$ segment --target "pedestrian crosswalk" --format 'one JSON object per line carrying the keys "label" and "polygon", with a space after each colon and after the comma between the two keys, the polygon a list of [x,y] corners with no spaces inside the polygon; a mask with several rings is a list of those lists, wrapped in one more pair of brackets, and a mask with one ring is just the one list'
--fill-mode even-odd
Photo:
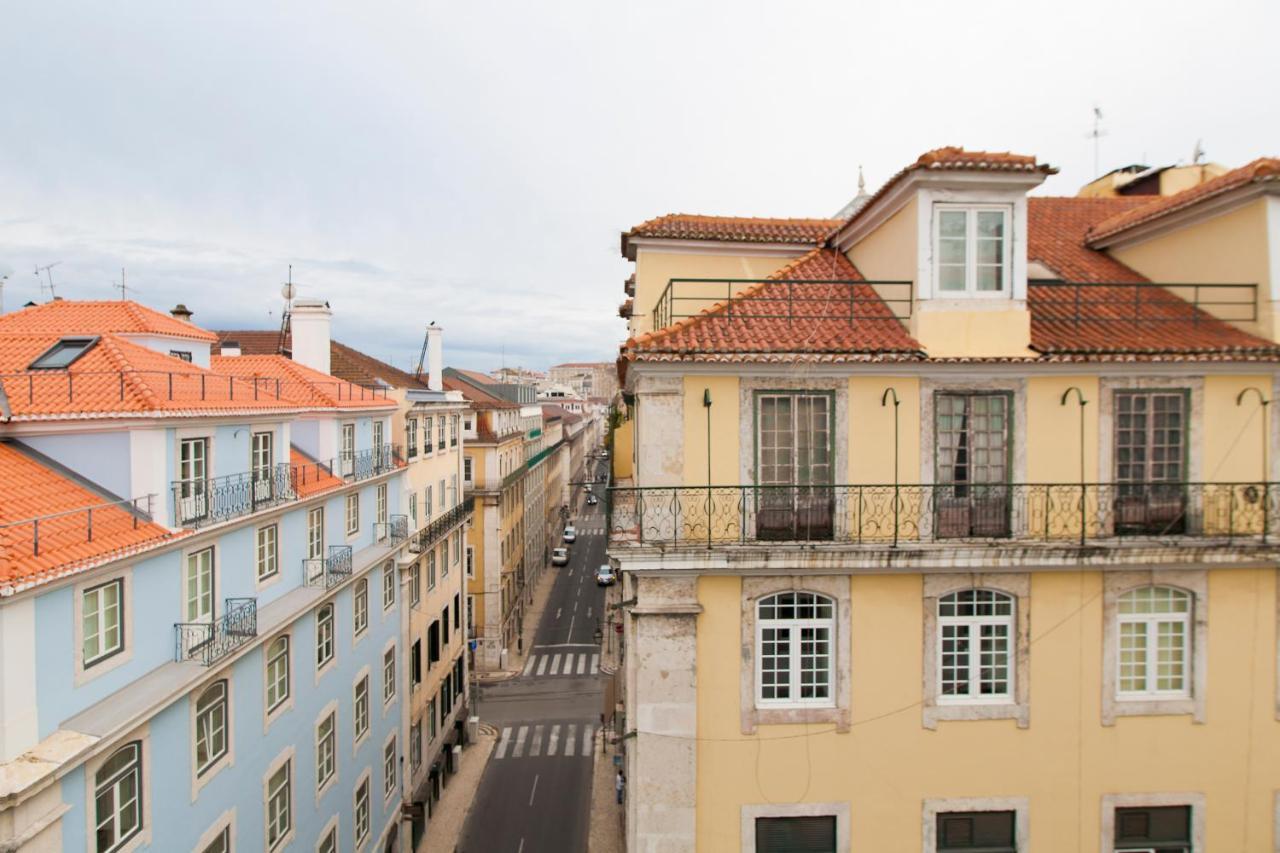
{"label": "pedestrian crosswalk", "polygon": [[606,529],[604,524],[600,524],[592,526],[575,526],[576,531],[579,538],[590,535],[603,535]]}
{"label": "pedestrian crosswalk", "polygon": [[530,654],[522,672],[523,676],[590,676],[599,674],[599,652],[576,651],[572,648],[561,651],[552,649]]}
{"label": "pedestrian crosswalk", "polygon": [[550,723],[531,725],[515,725],[502,728],[492,756],[494,760],[533,758],[590,758],[594,753],[595,737],[597,728],[594,724],[582,722],[578,723]]}

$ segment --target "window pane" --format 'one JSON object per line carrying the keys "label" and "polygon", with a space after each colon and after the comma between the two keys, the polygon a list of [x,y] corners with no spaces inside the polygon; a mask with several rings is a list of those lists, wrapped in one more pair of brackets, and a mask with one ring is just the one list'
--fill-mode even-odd
{"label": "window pane", "polygon": [[939,234],[944,238],[964,238],[966,234],[966,225],[967,213],[963,211],[944,211],[939,213]]}
{"label": "window pane", "polygon": [[756,818],[756,853],[836,853],[836,818],[832,816],[816,816],[812,817]]}
{"label": "window pane", "polygon": [[939,269],[939,286],[942,291],[965,291],[965,268],[961,265],[941,265]]}
{"label": "window pane", "polygon": [[1122,622],[1119,626],[1119,689],[1123,692],[1141,692],[1146,690],[1147,646],[1146,624],[1141,622]]}

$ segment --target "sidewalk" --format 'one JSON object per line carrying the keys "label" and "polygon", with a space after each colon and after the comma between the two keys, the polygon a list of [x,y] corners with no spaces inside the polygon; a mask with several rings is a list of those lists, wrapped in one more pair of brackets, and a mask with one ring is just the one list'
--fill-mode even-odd
{"label": "sidewalk", "polygon": [[482,775],[490,754],[496,744],[497,734],[493,728],[482,725],[478,739],[462,752],[459,770],[450,780],[443,792],[428,823],[425,833],[417,848],[417,853],[450,853],[456,849],[470,808],[475,799]]}
{"label": "sidewalk", "polygon": [[541,573],[539,582],[535,590],[533,601],[525,610],[522,643],[508,649],[507,668],[487,671],[476,671],[475,679],[478,684],[492,683],[513,677],[521,672],[533,644],[536,631],[548,601],[557,573],[562,568],[549,565]]}
{"label": "sidewalk", "polygon": [[[588,853],[622,853],[625,849],[625,833],[624,806],[616,803],[615,776],[617,769],[613,762],[619,746],[611,730],[602,728],[594,761]],[[619,669],[621,661],[620,635],[614,632],[611,637],[606,637],[601,649],[602,671]],[[606,589],[606,613],[616,621],[619,617],[614,607],[621,601],[621,583]]]}

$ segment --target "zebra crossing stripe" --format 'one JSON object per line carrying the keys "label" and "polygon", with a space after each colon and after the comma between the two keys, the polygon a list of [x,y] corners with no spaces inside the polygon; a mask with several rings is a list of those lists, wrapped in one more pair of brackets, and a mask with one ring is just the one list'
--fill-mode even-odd
{"label": "zebra crossing stripe", "polygon": [[547,657],[544,655],[540,656],[540,660],[536,675],[540,676],[544,674],[548,661]]}
{"label": "zebra crossing stripe", "polygon": [[582,756],[593,755],[593,729],[591,724],[585,724],[583,728],[582,739]]}
{"label": "zebra crossing stripe", "polygon": [[556,756],[561,726],[558,724],[552,727],[549,737],[547,755],[550,757]]}
{"label": "zebra crossing stripe", "polygon": [[528,676],[531,672],[534,665],[537,659],[537,655],[530,655],[523,670],[523,675]]}
{"label": "zebra crossing stripe", "polygon": [[565,750],[563,754],[567,757],[571,757],[575,756],[577,728],[577,724],[568,724],[566,732]]}
{"label": "zebra crossing stripe", "polygon": [[544,725],[536,725],[534,729],[530,753],[530,757],[537,757],[541,755],[542,743],[542,737],[544,729]]}
{"label": "zebra crossing stripe", "polygon": [[512,758],[520,758],[523,754],[526,737],[528,733],[528,726],[521,726],[517,732],[516,743],[512,753]]}
{"label": "zebra crossing stripe", "polygon": [[599,654],[592,654],[590,672],[592,675],[598,674],[599,670]]}
{"label": "zebra crossing stripe", "polygon": [[561,658],[561,654],[555,654],[552,659],[549,674],[553,676],[557,674]]}
{"label": "zebra crossing stripe", "polygon": [[495,759],[500,759],[504,758],[510,742],[511,727],[504,727],[501,732],[501,736],[495,750]]}

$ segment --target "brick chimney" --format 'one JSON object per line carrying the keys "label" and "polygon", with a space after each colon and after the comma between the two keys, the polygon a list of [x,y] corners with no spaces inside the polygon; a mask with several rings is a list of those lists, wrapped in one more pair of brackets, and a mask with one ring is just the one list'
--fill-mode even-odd
{"label": "brick chimney", "polygon": [[190,323],[193,312],[188,309],[185,304],[179,303],[172,308],[170,312],[172,317],[184,322]]}

